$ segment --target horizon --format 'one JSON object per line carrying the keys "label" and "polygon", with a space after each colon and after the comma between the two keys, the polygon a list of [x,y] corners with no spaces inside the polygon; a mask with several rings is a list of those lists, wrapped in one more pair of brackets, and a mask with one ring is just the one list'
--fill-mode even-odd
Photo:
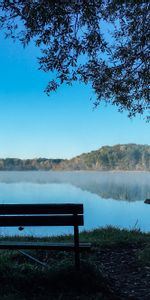
{"label": "horizon", "polygon": [[132,119],[127,118],[127,112],[119,113],[115,106],[103,104],[93,110],[93,104],[95,97],[91,89],[90,85],[75,84],[71,87],[64,85],[56,92],[51,93],[49,98],[43,91],[52,75],[38,70],[38,65],[36,59],[39,55],[39,50],[31,43],[24,50],[22,45],[9,39],[4,39],[1,32],[0,62],[1,66],[0,108],[0,136],[1,140],[0,157],[10,158],[11,157],[23,159],[39,157],[50,157],[54,159],[60,157],[63,159],[70,159],[84,153],[90,152],[105,145],[127,144],[131,143],[140,144],[149,144],[149,124],[144,120],[144,116],[138,116]]}

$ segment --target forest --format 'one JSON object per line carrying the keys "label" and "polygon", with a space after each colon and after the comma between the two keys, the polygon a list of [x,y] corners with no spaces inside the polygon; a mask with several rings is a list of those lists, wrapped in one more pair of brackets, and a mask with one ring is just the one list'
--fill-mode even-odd
{"label": "forest", "polygon": [[19,170],[17,171],[26,170],[94,170],[107,171],[111,170],[138,171],[150,171],[150,145],[125,144],[119,144],[112,146],[104,146],[97,150],[88,153],[84,153],[69,160],[67,159],[52,159],[44,158],[24,159],[12,158],[0,159],[0,170],[2,171]]}

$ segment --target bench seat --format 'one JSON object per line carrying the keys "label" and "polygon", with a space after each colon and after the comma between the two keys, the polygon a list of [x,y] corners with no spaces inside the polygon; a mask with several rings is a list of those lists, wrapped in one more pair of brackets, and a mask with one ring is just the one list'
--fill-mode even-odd
{"label": "bench seat", "polygon": [[70,251],[74,251],[75,255],[75,265],[78,270],[80,266],[80,259],[79,255],[80,251],[85,250],[90,248],[90,243],[79,243],[79,226],[83,226],[84,222],[83,204],[72,204],[68,203],[60,204],[53,204],[0,204],[0,227],[18,227],[19,230],[23,230],[24,227],[49,226],[73,226],[74,230],[74,242],[58,242],[30,241],[4,240],[0,239],[0,250],[6,249],[13,250],[19,250],[20,252],[24,252],[20,249],[36,249],[51,250]]}
{"label": "bench seat", "polygon": [[[67,243],[43,242],[34,242],[10,241],[0,241],[0,249],[6,249],[13,250],[18,249],[16,250],[23,249],[33,249],[54,250],[67,251],[73,251],[75,246],[74,243]],[[79,247],[81,251],[84,250],[88,249],[92,246],[91,245],[90,243],[79,243]]]}

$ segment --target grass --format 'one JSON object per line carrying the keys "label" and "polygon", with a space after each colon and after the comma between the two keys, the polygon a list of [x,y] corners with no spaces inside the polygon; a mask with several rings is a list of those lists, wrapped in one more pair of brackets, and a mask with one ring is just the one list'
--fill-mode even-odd
{"label": "grass", "polygon": [[[87,232],[82,232],[80,235],[80,241],[91,242],[92,246],[91,252],[83,253],[81,255],[81,267],[80,271],[76,271],[74,267],[73,253],[50,251],[32,251],[33,255],[48,265],[48,267],[43,267],[40,265],[36,264],[16,251],[1,250],[0,255],[0,277],[1,283],[0,296],[0,300],[36,300],[49,300],[47,299],[56,300],[109,300],[117,299],[113,294],[109,286],[106,276],[101,272],[96,263],[96,254],[99,248],[103,248],[110,247],[114,248],[119,247],[125,247],[131,245],[142,245],[142,249],[139,253],[137,260],[142,264],[147,264],[150,260],[150,233],[146,234],[136,230],[129,231],[110,227],[101,229],[97,229]],[[70,235],[65,236],[51,237],[42,238],[39,240],[52,241],[69,241],[74,238]],[[35,237],[11,237],[11,239],[24,240],[35,240]],[[10,239],[10,237],[5,237],[5,239]]]}

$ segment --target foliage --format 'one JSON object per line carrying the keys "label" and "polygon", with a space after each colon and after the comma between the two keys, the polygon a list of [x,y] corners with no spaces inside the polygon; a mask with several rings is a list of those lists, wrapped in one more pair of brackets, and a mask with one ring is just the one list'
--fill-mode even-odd
{"label": "foliage", "polygon": [[96,151],[93,151],[89,153],[80,156],[80,160],[84,162],[85,167],[90,169],[109,170],[150,170],[150,146],[146,145],[126,144],[122,145],[118,144],[119,145],[111,146],[105,146]]}
{"label": "foliage", "polygon": [[89,153],[85,153],[72,159],[68,161],[62,161],[60,165],[62,169],[68,169],[73,170],[71,169],[82,170],[137,170],[145,170],[150,171],[150,145],[125,144],[121,145],[119,144],[114,146],[104,146],[97,150]]}
{"label": "foliage", "polygon": [[49,159],[43,158],[31,159],[27,159],[23,160],[15,158],[8,158],[4,159],[0,159],[0,170],[9,170],[7,171],[16,170],[45,170],[56,169],[56,171],[58,167],[63,160],[59,159]]}
{"label": "foliage", "polygon": [[0,159],[0,170],[106,170],[104,171],[111,170],[139,170],[150,171],[150,146],[148,145],[126,144],[122,145],[118,145],[112,146],[104,146],[98,150],[87,153],[81,154],[81,155],[69,160],[57,159],[48,159],[44,158],[32,159],[28,159],[24,160],[13,158]]}
{"label": "foliage", "polygon": [[150,3],[146,0],[127,1],[111,0],[91,0],[87,1],[83,0],[68,1],[28,0],[17,0],[13,1],[5,0],[0,2],[0,27],[5,30],[6,36],[19,39],[25,47],[32,39],[40,49],[42,54],[39,59],[40,69],[46,72],[52,72],[53,78],[48,84],[46,90],[47,94],[55,90],[63,83],[71,84],[76,81],[90,83],[97,97],[95,103],[96,107],[102,101],[116,105],[120,111],[126,109],[130,117],[134,116],[138,113],[142,114],[146,112],[148,121],[149,117],[150,102],[148,85],[149,77],[149,38],[150,34],[149,21]]}

